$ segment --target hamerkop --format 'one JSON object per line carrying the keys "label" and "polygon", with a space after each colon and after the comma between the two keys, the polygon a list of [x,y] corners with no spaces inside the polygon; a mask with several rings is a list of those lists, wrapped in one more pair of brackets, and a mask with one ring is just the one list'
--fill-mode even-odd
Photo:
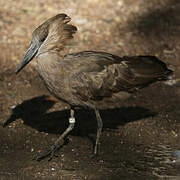
{"label": "hamerkop", "polygon": [[76,27],[68,23],[71,19],[65,14],[59,14],[46,21],[33,31],[30,46],[16,72],[19,73],[34,57],[38,57],[38,71],[46,86],[52,95],[60,100],[69,104],[71,108],[70,112],[69,125],[62,135],[56,140],[54,145],[45,153],[38,156],[37,160],[47,156],[53,157],[54,153],[60,146],[65,136],[73,129],[75,124],[74,111],[75,107],[89,108],[95,111],[97,122],[97,135],[94,150],[94,154],[97,154],[97,149],[103,125],[101,116],[98,109],[97,102],[106,99],[110,100],[117,97],[118,94],[122,94],[122,99],[117,99],[120,102],[126,95],[130,95],[132,92],[142,88],[154,82],[168,79],[172,73],[172,71],[168,69],[165,63],[153,56],[144,56],[120,57],[108,53],[102,52],[87,51],[74,53],[65,55],[62,55],[58,52],[63,49],[68,40],[73,39],[73,34],[77,31]]}

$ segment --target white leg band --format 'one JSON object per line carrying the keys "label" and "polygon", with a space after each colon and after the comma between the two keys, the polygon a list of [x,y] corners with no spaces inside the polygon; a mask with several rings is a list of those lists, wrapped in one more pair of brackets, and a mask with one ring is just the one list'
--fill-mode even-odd
{"label": "white leg band", "polygon": [[74,117],[70,117],[69,119],[69,123],[75,123],[75,118]]}

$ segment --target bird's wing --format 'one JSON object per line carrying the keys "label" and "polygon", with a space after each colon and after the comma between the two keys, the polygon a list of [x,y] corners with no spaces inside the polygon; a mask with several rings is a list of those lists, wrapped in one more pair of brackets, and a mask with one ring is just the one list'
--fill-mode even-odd
{"label": "bird's wing", "polygon": [[80,98],[85,101],[88,101],[89,99],[96,100],[100,100],[105,97],[111,97],[115,93],[122,91],[126,91],[131,92],[135,90],[143,87],[155,81],[161,80],[166,77],[169,71],[164,63],[160,61],[156,58],[152,56],[147,56],[127,57],[119,58],[119,60],[117,56],[114,56],[114,60],[112,60],[112,55],[110,59],[104,59],[100,61],[97,60],[91,64],[89,64],[88,72],[86,71],[82,71],[75,75],[73,79],[72,88],[74,93]]}

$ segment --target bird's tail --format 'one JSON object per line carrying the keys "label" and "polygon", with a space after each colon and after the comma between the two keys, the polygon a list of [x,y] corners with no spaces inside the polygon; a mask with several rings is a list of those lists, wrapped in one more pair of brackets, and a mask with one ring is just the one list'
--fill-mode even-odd
{"label": "bird's tail", "polygon": [[180,78],[175,78],[175,76],[173,72],[173,70],[168,69],[166,75],[164,79],[164,82],[163,83],[169,86],[173,86],[180,87]]}
{"label": "bird's tail", "polygon": [[174,75],[173,71],[169,69],[167,69],[164,74],[163,74],[161,78],[163,78],[161,79],[166,81],[167,80],[168,81],[173,79]]}
{"label": "bird's tail", "polygon": [[175,86],[180,87],[180,78],[178,79],[174,79],[170,77],[171,78],[165,81],[164,80],[164,84],[168,85],[169,86]]}

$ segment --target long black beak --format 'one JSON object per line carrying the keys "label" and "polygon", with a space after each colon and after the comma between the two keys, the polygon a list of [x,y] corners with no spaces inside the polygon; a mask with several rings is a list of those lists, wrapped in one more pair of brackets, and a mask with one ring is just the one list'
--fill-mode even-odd
{"label": "long black beak", "polygon": [[38,45],[31,43],[31,44],[24,57],[21,63],[15,72],[17,74],[32,60],[35,56],[37,53],[39,48]]}

